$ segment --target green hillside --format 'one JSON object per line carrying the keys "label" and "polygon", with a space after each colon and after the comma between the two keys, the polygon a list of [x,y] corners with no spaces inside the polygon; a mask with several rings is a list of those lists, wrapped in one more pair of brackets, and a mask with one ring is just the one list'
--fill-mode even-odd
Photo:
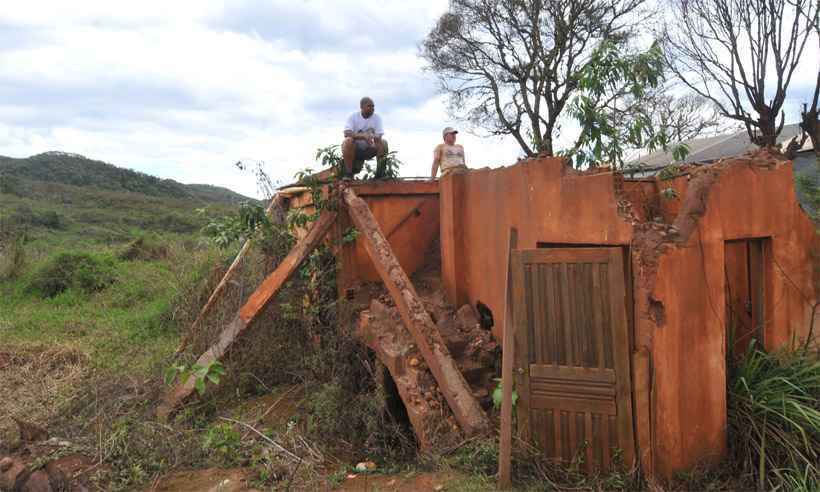
{"label": "green hillside", "polygon": [[[5,343],[24,347],[33,344],[68,344],[86,353],[95,364],[130,367],[149,365],[176,342],[179,326],[175,319],[180,294],[196,288],[209,271],[234,253],[230,250],[219,250],[203,238],[199,231],[211,220],[238,212],[238,202],[250,199],[223,188],[204,185],[184,185],[78,156],[51,152],[24,159],[0,158],[0,336]],[[78,335],[76,326],[86,326]]]}
{"label": "green hillside", "polygon": [[54,183],[121,192],[134,192],[156,197],[171,198],[185,198],[211,202],[239,203],[251,199],[225,188],[208,185],[187,185],[168,179],[163,179],[143,173],[119,167],[100,161],[89,159],[80,155],[61,152],[48,152],[21,159],[0,156],[0,179],[21,178],[48,183]]}

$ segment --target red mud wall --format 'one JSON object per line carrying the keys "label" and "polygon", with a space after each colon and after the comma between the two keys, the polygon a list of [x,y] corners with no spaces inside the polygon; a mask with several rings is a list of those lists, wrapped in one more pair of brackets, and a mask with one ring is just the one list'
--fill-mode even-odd
{"label": "red mud wall", "polygon": [[[706,167],[690,175],[658,183],[624,182],[616,196],[613,174],[578,175],[565,169],[560,159],[531,159],[511,167],[447,176],[440,181],[442,270],[443,283],[454,305],[481,300],[494,312],[494,335],[500,338],[504,328],[504,288],[509,227],[518,228],[520,249],[536,248],[539,242],[599,245],[631,245],[635,310],[635,351],[649,354],[650,374],[647,381],[632,381],[635,389],[636,438],[645,469],[664,475],[720,459],[726,452],[726,409],[724,241],[748,238],[770,238],[770,265],[767,270],[765,344],[769,349],[806,336],[814,295],[811,250],[816,241],[814,226],[797,205],[790,163],[767,161],[765,155],[754,162],[741,159]],[[679,198],[659,198],[651,192],[671,187],[678,191]],[[625,200],[631,202],[632,218],[623,218],[618,205]],[[653,219],[660,216],[666,224],[639,224]]]}
{"label": "red mud wall", "polygon": [[[391,246],[395,255],[409,277],[424,263],[425,256],[439,232],[439,208],[438,183],[434,181],[420,182],[385,181],[354,185],[354,191],[365,200]],[[345,275],[340,284],[346,286],[359,281],[374,282],[381,281],[365,250],[361,239],[357,239],[354,243],[344,246],[342,254],[341,275]],[[339,232],[343,233],[352,226],[346,213],[340,213]]]}
{"label": "red mud wall", "polygon": [[[705,462],[716,461],[725,451],[726,394],[725,389],[726,309],[724,265],[725,240],[770,238],[771,249],[765,256],[765,319],[764,340],[766,348],[773,349],[806,337],[815,295],[811,254],[816,238],[814,226],[800,209],[795,196],[792,169],[788,162],[767,163],[736,158],[700,171],[717,174],[705,198],[705,211],[682,244],[670,248],[660,258],[650,296],[655,306],[653,321],[647,296],[636,295],[637,344],[652,347],[654,369],[653,418],[656,470],[664,475]],[[690,186],[682,186],[680,177],[674,182],[683,202],[694,197]],[[688,208],[685,203],[674,224],[683,226]],[[696,173],[689,183],[703,179]],[[657,313],[662,313],[662,323],[657,322]]]}
{"label": "red mud wall", "polygon": [[518,228],[518,249],[534,249],[538,242],[601,245],[629,245],[632,233],[632,226],[618,216],[612,173],[577,175],[566,169],[561,158],[530,159],[506,168],[477,170],[466,174],[445,176],[440,182],[441,206],[442,279],[450,301],[455,305],[481,301],[492,310],[495,322],[494,335],[500,340],[504,327],[504,295],[509,227]]}

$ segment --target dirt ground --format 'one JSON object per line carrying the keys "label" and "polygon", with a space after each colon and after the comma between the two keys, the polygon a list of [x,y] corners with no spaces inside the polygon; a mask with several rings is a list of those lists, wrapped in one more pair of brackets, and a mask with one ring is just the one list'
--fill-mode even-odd
{"label": "dirt ground", "polygon": [[[325,490],[336,490],[348,492],[422,492],[429,491],[433,492],[454,490],[457,483],[464,477],[452,472],[435,472],[417,473],[413,472],[401,474],[348,474],[338,486],[334,487],[327,485]],[[206,469],[201,470],[173,473],[158,480],[145,492],[241,492],[258,490],[251,485],[248,469]]]}

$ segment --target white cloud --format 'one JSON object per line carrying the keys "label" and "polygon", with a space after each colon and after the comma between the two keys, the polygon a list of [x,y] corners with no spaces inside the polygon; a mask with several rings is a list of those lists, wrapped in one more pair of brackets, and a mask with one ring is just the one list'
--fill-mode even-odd
{"label": "white cloud", "polygon": [[[385,121],[387,138],[406,165],[402,172],[408,176],[428,175],[433,146],[440,141],[440,129],[447,125],[459,126],[447,118],[444,99],[436,93],[436,84],[417,56],[417,44],[448,5],[447,0],[374,2],[317,0],[163,1],[122,2],[29,0],[0,11],[0,154],[22,157],[50,150],[74,152],[163,177],[226,186],[252,196],[256,191],[252,178],[232,166],[238,160],[264,160],[270,176],[287,183],[298,169],[311,165],[317,147],[339,142],[345,116],[355,110],[360,96],[371,95]],[[458,138],[465,145],[471,167],[513,164],[520,153],[513,139],[479,138],[463,131]],[[572,131],[568,128],[559,141],[569,141]]]}

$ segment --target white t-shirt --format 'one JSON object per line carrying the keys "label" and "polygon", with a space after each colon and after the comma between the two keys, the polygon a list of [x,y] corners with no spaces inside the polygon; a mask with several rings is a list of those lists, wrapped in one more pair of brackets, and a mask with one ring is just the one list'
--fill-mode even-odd
{"label": "white t-shirt", "polygon": [[349,116],[346,122],[344,130],[356,133],[371,133],[375,136],[379,137],[383,136],[384,132],[381,119],[378,115],[374,113],[368,118],[363,117],[360,111],[357,111]]}

